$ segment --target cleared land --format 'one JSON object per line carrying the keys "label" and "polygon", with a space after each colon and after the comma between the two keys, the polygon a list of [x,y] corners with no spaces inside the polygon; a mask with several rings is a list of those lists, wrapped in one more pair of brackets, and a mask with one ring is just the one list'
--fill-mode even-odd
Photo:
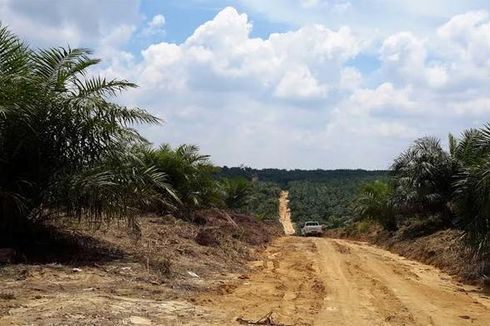
{"label": "cleared land", "polygon": [[[279,237],[261,251],[255,253],[247,271],[244,258],[230,256],[231,249],[227,243],[214,247],[198,246],[190,233],[199,232],[189,226],[144,224],[143,232],[148,238],[152,232],[165,234],[165,246],[155,248],[155,256],[166,254],[163,248],[173,244],[175,252],[181,251],[183,255],[172,258],[179,266],[171,279],[157,277],[148,271],[145,262],[132,262],[131,257],[83,266],[78,270],[71,265],[60,264],[42,265],[15,265],[4,268],[0,274],[0,325],[238,325],[257,320],[271,312],[276,325],[488,325],[490,320],[490,298],[473,287],[455,282],[451,277],[433,267],[413,261],[361,242],[320,238]],[[151,245],[145,242],[141,247],[146,248]]]}

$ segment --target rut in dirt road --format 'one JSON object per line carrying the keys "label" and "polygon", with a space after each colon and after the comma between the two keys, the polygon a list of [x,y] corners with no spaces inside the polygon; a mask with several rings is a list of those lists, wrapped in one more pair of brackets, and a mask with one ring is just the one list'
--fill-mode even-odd
{"label": "rut in dirt road", "polygon": [[290,325],[439,325],[443,326],[458,325],[490,325],[490,297],[480,293],[473,287],[456,283],[447,275],[434,268],[399,256],[367,244],[341,240],[317,238],[283,237],[275,241],[265,252],[262,261],[255,262],[253,270],[250,274],[233,284],[222,285],[217,295],[208,295],[202,300],[218,314],[225,317],[224,323],[235,326],[238,316],[253,321],[272,311],[275,322]]}
{"label": "rut in dirt road", "polygon": [[289,203],[289,198],[288,200],[289,193],[286,191],[282,191],[279,198],[279,219],[283,227],[285,235],[292,235],[295,233],[295,229],[291,219],[291,213],[288,205]]}

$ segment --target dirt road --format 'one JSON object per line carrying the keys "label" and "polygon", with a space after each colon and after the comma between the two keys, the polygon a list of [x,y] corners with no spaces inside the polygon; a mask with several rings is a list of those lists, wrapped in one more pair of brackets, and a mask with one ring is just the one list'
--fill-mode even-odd
{"label": "dirt road", "polygon": [[288,198],[289,193],[286,191],[282,191],[279,198],[279,219],[283,227],[285,235],[293,235],[295,232],[294,226],[291,220],[291,214],[290,210],[288,206],[289,201]]}
{"label": "dirt road", "polygon": [[225,283],[214,293],[208,293],[198,297],[197,302],[223,318],[223,322],[230,325],[237,324],[236,318],[241,317],[246,320],[256,320],[272,311],[275,322],[292,325],[490,325],[490,298],[478,292],[472,287],[456,283],[447,275],[432,267],[406,259],[366,244],[319,238],[282,237],[265,251],[263,261],[256,261],[252,272],[231,284]]}
{"label": "dirt road", "polygon": [[[271,311],[277,325],[433,325],[490,325],[490,297],[480,293],[475,288],[456,283],[447,275],[432,267],[409,260],[366,244],[321,238],[279,237],[252,264],[248,274],[223,274],[210,278],[189,277],[188,279],[169,280],[167,284],[154,284],[135,272],[141,267],[137,263],[115,262],[101,269],[97,267],[84,267],[82,271],[73,272],[71,267],[61,265],[39,266],[23,270],[22,266],[4,270],[0,285],[0,325],[197,325],[239,325],[237,318],[254,322]],[[177,282],[183,282],[178,291],[173,289]]]}

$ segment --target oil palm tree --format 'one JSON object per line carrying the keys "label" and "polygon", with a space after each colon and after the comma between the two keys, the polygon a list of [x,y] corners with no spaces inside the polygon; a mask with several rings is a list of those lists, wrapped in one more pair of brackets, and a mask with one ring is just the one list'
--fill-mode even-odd
{"label": "oil palm tree", "polygon": [[388,183],[377,180],[366,184],[362,188],[353,204],[354,211],[359,218],[367,220],[372,220],[377,222],[390,231],[396,229],[395,212],[392,202],[392,189]]}
{"label": "oil palm tree", "polygon": [[459,140],[453,137],[453,148],[452,153],[458,164],[458,170],[455,183],[455,209],[458,215],[461,219],[461,223],[467,232],[469,240],[481,251],[486,251],[490,250],[490,123],[479,129],[471,129],[464,132]]}
{"label": "oil palm tree", "polygon": [[416,140],[411,146],[396,159],[391,168],[394,187],[393,201],[399,211],[408,215],[418,214],[423,215],[439,214],[448,222],[452,216],[449,204],[453,195],[453,178],[456,168],[455,162],[448,153],[443,150],[438,139],[431,137],[425,137]]}
{"label": "oil palm tree", "polygon": [[229,178],[221,180],[221,184],[223,191],[224,202],[227,208],[235,210],[245,209],[251,200],[253,191],[251,182],[246,179],[242,177],[238,177],[234,178]]}
{"label": "oil palm tree", "polygon": [[[8,233],[19,228],[29,220],[40,218],[47,212],[64,208],[85,213],[92,216],[111,216],[127,212],[127,208],[136,204],[132,199],[139,197],[148,198],[144,184],[149,183],[156,187],[166,187],[163,176],[156,173],[151,167],[143,168],[136,164],[141,177],[130,179],[124,177],[119,167],[136,162],[128,157],[119,155],[126,146],[146,142],[132,126],[136,124],[145,123],[157,124],[160,120],[143,110],[123,106],[111,101],[120,92],[137,86],[127,81],[90,76],[88,70],[101,61],[92,57],[88,49],[56,48],[33,51],[5,27],[0,25],[0,229]],[[61,189],[71,189],[69,193],[58,191]],[[72,196],[79,197],[74,201]]]}
{"label": "oil palm tree", "polygon": [[175,205],[179,208],[175,212],[175,214],[189,219],[195,209],[214,207],[223,205],[217,182],[213,176],[218,170],[211,162],[208,155],[204,155],[199,152],[199,146],[183,144],[173,149],[169,144],[165,144],[157,149],[146,148],[145,155],[147,164],[156,166],[157,170],[167,175],[169,183],[174,187],[176,196],[180,199]]}

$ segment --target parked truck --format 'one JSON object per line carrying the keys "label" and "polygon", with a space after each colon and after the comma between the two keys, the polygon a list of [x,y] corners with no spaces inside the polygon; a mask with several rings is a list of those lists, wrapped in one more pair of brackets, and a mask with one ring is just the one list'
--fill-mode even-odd
{"label": "parked truck", "polygon": [[316,221],[307,221],[301,229],[301,234],[304,236],[317,235],[321,235],[323,232],[323,227]]}

